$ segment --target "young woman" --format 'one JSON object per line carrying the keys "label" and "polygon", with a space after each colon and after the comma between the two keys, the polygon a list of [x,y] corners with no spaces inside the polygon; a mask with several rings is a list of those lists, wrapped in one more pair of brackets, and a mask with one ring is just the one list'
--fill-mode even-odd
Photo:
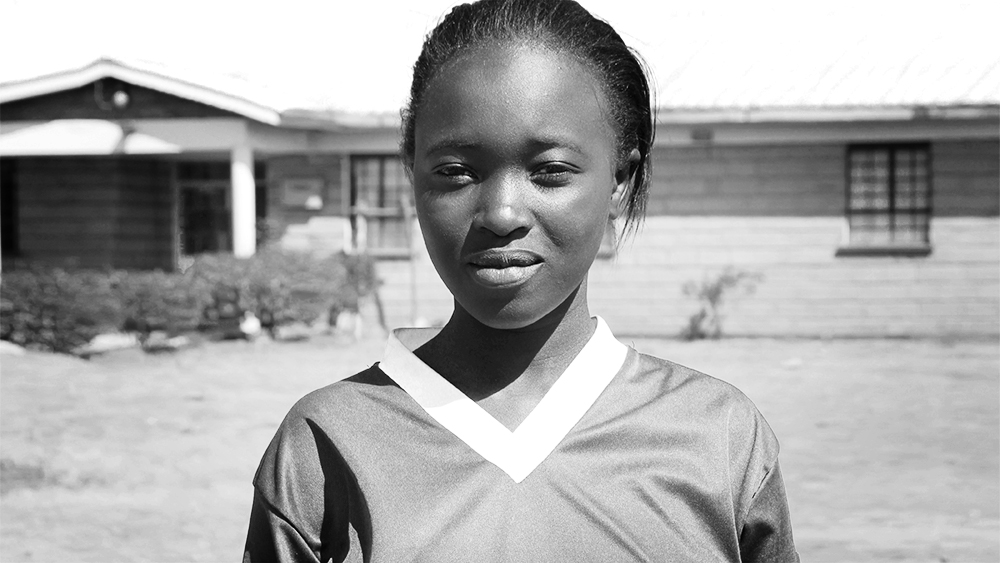
{"label": "young woman", "polygon": [[796,561],[774,435],[750,401],[730,385],[678,365],[639,353],[618,342],[587,304],[587,275],[610,221],[623,214],[627,230],[641,221],[648,185],[654,127],[648,83],[642,65],[610,26],[570,0],[486,0],[455,8],[428,37],[414,69],[410,106],[404,111],[402,155],[412,177],[418,220],[434,266],[455,299],[454,313],[442,329],[399,329],[392,334],[381,362],[354,376],[307,395],[287,415],[259,466],[244,561],[698,561]]}

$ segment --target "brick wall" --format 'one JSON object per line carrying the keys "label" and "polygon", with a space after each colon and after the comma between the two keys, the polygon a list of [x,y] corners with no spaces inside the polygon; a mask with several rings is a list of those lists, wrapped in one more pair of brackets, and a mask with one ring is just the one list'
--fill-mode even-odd
{"label": "brick wall", "polygon": [[936,218],[932,223],[933,250],[930,256],[913,258],[881,257],[835,257],[835,251],[841,240],[844,220],[836,218],[752,217],[650,217],[642,233],[611,262],[597,262],[590,276],[591,309],[600,314],[621,334],[676,335],[697,309],[696,302],[682,293],[683,283],[717,275],[728,266],[763,276],[753,293],[735,292],[724,306],[726,333],[737,335],[830,336],[910,336],[956,334],[997,334],[1000,315],[1000,224],[996,218]]}
{"label": "brick wall", "polygon": [[967,216],[996,217],[1000,212],[1000,141],[955,141],[932,143],[932,151],[934,216],[958,217]]}
{"label": "brick wall", "polygon": [[[847,146],[843,144],[803,144],[796,145],[666,147],[654,150],[654,174],[647,215],[716,216],[842,216],[845,208],[845,161]],[[997,216],[1000,211],[1000,142],[993,140],[939,141],[931,144],[935,216]]]}
{"label": "brick wall", "polygon": [[18,235],[21,259],[84,267],[157,268],[172,268],[172,196],[169,184],[168,163],[146,158],[86,157],[40,157],[17,159],[15,180],[18,200]]}
{"label": "brick wall", "polygon": [[842,215],[844,210],[844,163],[846,148],[840,144],[827,145],[666,147],[654,150],[653,173],[647,215],[714,216],[799,216]]}
{"label": "brick wall", "polygon": [[128,158],[119,161],[119,194],[113,265],[119,268],[173,270],[173,227],[173,199],[170,164],[165,161],[145,158],[141,159]]}

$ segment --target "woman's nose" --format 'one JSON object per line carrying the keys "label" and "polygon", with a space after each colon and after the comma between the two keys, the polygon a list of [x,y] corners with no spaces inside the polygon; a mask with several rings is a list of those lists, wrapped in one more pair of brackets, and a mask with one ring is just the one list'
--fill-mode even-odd
{"label": "woman's nose", "polygon": [[509,236],[519,230],[526,230],[530,228],[530,216],[526,204],[527,195],[524,184],[530,182],[526,179],[522,180],[511,175],[506,174],[498,175],[493,180],[480,184],[477,210],[472,224],[475,228],[488,230],[498,236]]}

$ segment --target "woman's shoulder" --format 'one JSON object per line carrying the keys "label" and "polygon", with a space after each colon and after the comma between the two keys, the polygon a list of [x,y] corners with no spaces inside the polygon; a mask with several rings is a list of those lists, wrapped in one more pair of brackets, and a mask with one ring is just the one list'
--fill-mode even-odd
{"label": "woman's shoulder", "polygon": [[640,352],[632,348],[633,364],[628,378],[634,382],[655,385],[662,393],[682,396],[687,400],[694,399],[697,404],[730,405],[735,408],[757,410],[752,402],[740,389],[721,379],[672,361]]}
{"label": "woman's shoulder", "polygon": [[753,442],[773,456],[777,456],[777,441],[770,427],[752,400],[743,392],[731,383],[669,360],[632,350],[632,365],[627,368],[628,383],[645,388],[650,400],[661,403],[664,408],[689,420],[697,420],[729,434],[731,440],[738,443]]}
{"label": "woman's shoulder", "polygon": [[331,430],[366,420],[370,420],[378,405],[384,405],[388,403],[405,403],[405,393],[376,364],[352,376],[332,383],[308,393],[299,399],[289,410],[282,423],[282,427],[298,425],[305,421]]}
{"label": "woman's shoulder", "polygon": [[[379,407],[399,392],[399,388],[379,369],[377,364],[348,378],[335,382],[306,394],[289,409],[274,435],[262,461],[261,468],[268,467],[281,463],[295,466],[312,463],[319,459],[335,457],[328,454],[334,450],[350,450],[359,448],[374,439],[370,434],[373,418],[379,411]],[[260,470],[255,481],[260,483]]]}

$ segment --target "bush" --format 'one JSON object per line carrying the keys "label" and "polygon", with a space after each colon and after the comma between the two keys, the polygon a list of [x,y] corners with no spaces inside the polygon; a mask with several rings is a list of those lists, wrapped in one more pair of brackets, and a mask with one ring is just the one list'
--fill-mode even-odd
{"label": "bush", "polygon": [[763,278],[762,274],[738,270],[730,266],[714,277],[703,279],[699,282],[690,281],[684,284],[683,289],[684,294],[698,300],[700,307],[698,311],[690,316],[688,323],[681,331],[681,337],[688,340],[711,338],[718,338],[722,336],[722,322],[723,316],[721,312],[724,297],[733,290],[742,288],[747,294],[754,291],[758,282]]}
{"label": "bush", "polygon": [[115,294],[119,303],[123,320],[120,328],[124,331],[146,333],[155,330],[161,330],[173,334],[177,334],[193,330],[198,327],[203,311],[208,302],[207,288],[199,285],[192,275],[181,273],[167,273],[160,271],[150,272],[113,272]]}
{"label": "bush", "polygon": [[108,273],[91,271],[69,271],[59,268],[47,268],[33,265],[13,272],[4,272],[0,278],[0,338],[25,346],[60,352],[68,352],[85,343],[98,334],[117,328],[123,320],[120,307],[112,286],[112,278]]}
{"label": "bush", "polygon": [[227,288],[237,290],[240,309],[254,312],[260,318],[273,318],[275,324],[298,322],[311,324],[331,310],[357,309],[359,300],[372,292],[375,286],[375,275],[371,260],[364,256],[340,254],[319,258],[308,254],[283,251],[273,247],[263,249],[249,259],[240,259],[228,254],[199,255],[188,272],[208,288]]}
{"label": "bush", "polygon": [[0,274],[0,338],[25,346],[59,352],[69,352],[101,333],[122,330],[144,333],[161,330],[176,334],[197,328],[219,293],[235,291],[240,309],[254,312],[260,318],[273,319],[274,324],[297,322],[311,324],[333,310],[357,310],[359,301],[375,290],[375,276],[372,261],[364,256],[335,255],[326,258],[265,248],[251,258],[243,259],[221,254],[199,256],[186,271],[177,273],[73,270],[32,265]]}

